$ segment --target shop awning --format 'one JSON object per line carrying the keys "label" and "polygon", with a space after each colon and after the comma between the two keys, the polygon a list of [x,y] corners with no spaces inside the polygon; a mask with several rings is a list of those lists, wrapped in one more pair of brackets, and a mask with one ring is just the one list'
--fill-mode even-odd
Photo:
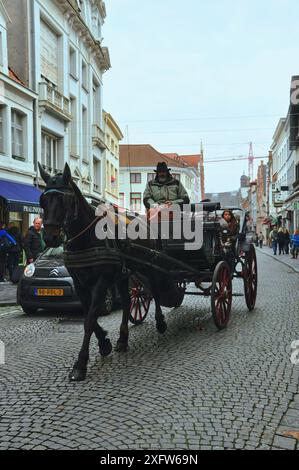
{"label": "shop awning", "polygon": [[279,223],[279,216],[275,216],[271,215],[263,219],[262,224],[263,225],[275,225]]}
{"label": "shop awning", "polygon": [[19,212],[36,213],[38,214],[42,212],[39,204],[39,200],[41,193],[35,186],[6,180],[0,179],[0,200],[2,199],[8,206],[8,210],[11,212]]}

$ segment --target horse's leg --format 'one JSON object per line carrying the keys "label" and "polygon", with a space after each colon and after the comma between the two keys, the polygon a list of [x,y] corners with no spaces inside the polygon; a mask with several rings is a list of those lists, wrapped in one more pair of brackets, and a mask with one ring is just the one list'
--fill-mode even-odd
{"label": "horse's leg", "polygon": [[[107,333],[101,328],[97,322],[96,322],[94,330],[95,336],[97,337],[99,346],[99,351],[102,356],[108,355],[112,351],[112,346],[109,339],[106,338]],[[83,311],[86,316],[87,317],[91,302],[91,291],[87,288],[83,289],[80,284],[76,278],[74,278],[74,284],[82,305]]]}
{"label": "horse's leg", "polygon": [[155,294],[154,296],[155,306],[155,318],[157,331],[162,334],[167,330],[167,325],[164,316],[162,312],[161,306],[159,302],[158,298]]}
{"label": "horse's leg", "polygon": [[97,321],[99,309],[99,306],[103,305],[107,288],[106,283],[102,282],[104,278],[100,277],[96,284],[92,287],[91,294],[91,302],[87,317],[84,323],[84,337],[81,349],[77,360],[74,365],[69,377],[71,381],[80,381],[85,380],[87,368],[87,363],[89,359],[89,346],[92,333],[96,330],[100,338],[99,341],[101,343],[100,350],[101,352],[101,347],[105,355],[110,354],[112,347],[110,341],[106,337],[106,332],[98,325]]}
{"label": "horse's leg", "polygon": [[130,311],[131,298],[129,292],[129,282],[127,277],[126,279],[119,281],[117,285],[122,301],[122,310],[123,308],[122,321],[120,327],[120,335],[115,348],[116,352],[126,352],[128,347],[128,323]]}

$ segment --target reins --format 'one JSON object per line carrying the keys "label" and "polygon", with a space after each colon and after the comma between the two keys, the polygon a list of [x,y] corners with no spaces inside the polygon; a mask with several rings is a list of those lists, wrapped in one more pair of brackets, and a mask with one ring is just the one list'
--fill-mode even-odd
{"label": "reins", "polygon": [[104,212],[103,215],[98,216],[86,227],[80,232],[76,235],[70,239],[68,240],[66,240],[65,245],[67,245],[69,244],[80,237],[86,232],[97,222],[103,218],[107,215],[107,212]]}

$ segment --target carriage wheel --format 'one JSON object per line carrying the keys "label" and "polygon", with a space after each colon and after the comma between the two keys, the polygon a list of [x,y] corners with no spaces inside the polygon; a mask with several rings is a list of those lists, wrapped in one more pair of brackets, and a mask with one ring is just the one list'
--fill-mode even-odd
{"label": "carriage wheel", "polygon": [[215,269],[213,275],[211,290],[211,307],[214,321],[218,329],[222,329],[226,327],[230,317],[232,302],[232,283],[230,269],[228,264],[226,261],[222,261],[217,264]]}
{"label": "carriage wheel", "polygon": [[249,252],[245,254],[244,267],[244,271],[243,275],[244,283],[245,300],[249,311],[253,310],[255,306],[257,293],[257,264],[255,248],[252,244]]}
{"label": "carriage wheel", "polygon": [[131,278],[130,297],[131,297],[130,314],[129,318],[130,322],[134,324],[134,325],[138,325],[142,323],[145,319],[148,313],[152,297],[148,292],[146,292],[142,284],[135,278]]}

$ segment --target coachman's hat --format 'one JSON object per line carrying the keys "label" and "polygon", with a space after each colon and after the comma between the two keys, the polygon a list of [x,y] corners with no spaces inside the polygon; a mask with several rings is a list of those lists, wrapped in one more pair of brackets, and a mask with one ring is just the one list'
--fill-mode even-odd
{"label": "coachman's hat", "polygon": [[162,171],[165,172],[169,172],[171,169],[166,166],[168,165],[164,162],[158,162],[156,170],[153,171],[158,172]]}

